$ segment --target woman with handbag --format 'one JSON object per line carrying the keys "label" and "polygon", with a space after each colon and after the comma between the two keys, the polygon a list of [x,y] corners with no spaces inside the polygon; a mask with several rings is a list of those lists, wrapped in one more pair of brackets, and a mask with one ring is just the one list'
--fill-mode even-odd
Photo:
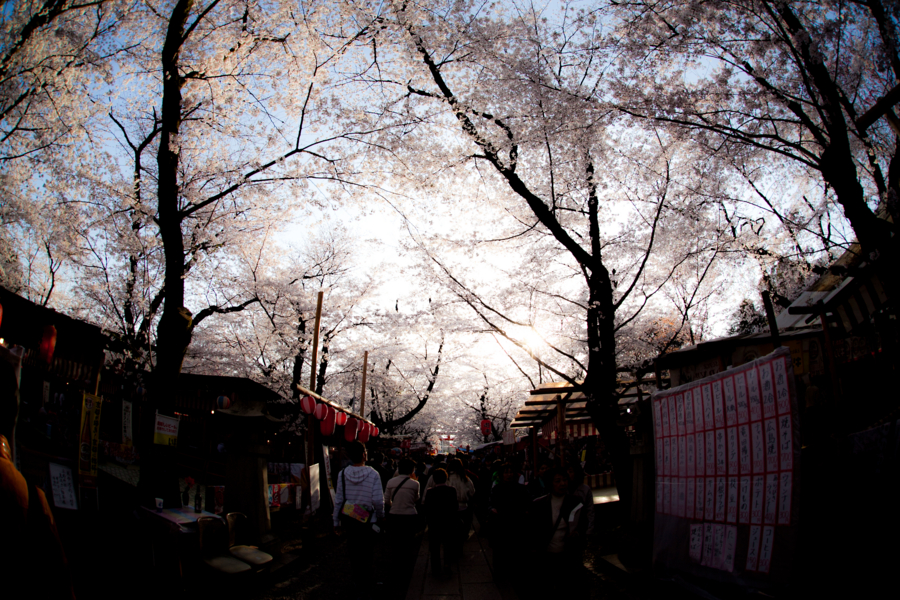
{"label": "woman with handbag", "polygon": [[366,465],[367,455],[365,445],[357,440],[347,446],[347,452],[352,464],[341,471],[338,477],[333,518],[334,531],[338,536],[347,533],[350,569],[356,579],[358,592],[364,597],[369,596],[373,585],[373,557],[375,538],[373,527],[380,520],[384,519],[384,504],[380,477],[377,471]]}

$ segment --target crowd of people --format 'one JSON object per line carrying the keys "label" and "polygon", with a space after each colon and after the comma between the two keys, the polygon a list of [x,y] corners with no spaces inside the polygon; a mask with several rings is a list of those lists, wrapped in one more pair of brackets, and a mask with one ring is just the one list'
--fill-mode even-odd
{"label": "crowd of people", "polygon": [[[528,581],[528,595],[538,596],[557,589],[560,581],[572,586],[578,579],[586,540],[595,525],[591,488],[585,484],[581,463],[572,461],[562,468],[559,461],[543,460],[535,470],[519,457],[504,461],[487,457],[469,460],[465,455],[427,457],[419,462],[407,457],[396,460],[378,452],[369,457],[364,444],[355,441],[346,448],[349,464],[337,474],[333,522],[337,535],[347,535],[351,572],[357,577],[357,588],[364,598],[385,575],[373,572],[372,553],[380,533],[399,563],[417,551],[416,538],[427,524],[431,577],[449,578],[476,521],[479,535],[487,536],[492,546],[494,578],[515,582]],[[538,572],[553,573],[555,577],[536,580],[528,574]]]}

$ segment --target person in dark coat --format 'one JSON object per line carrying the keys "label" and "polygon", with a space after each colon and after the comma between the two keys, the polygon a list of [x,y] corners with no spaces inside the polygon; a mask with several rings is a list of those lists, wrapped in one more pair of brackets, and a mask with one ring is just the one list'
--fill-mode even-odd
{"label": "person in dark coat", "polygon": [[[455,488],[447,485],[448,476],[446,470],[439,468],[434,471],[432,475],[434,485],[428,492],[423,502],[428,526],[429,548],[431,556],[432,574],[438,578],[450,574],[449,559],[452,553],[459,527],[457,492]],[[443,562],[441,558],[441,547],[443,547]]]}
{"label": "person in dark coat", "polygon": [[551,594],[565,598],[570,591],[577,589],[579,577],[579,570],[576,539],[578,535],[579,521],[583,506],[578,498],[568,493],[569,477],[564,469],[557,468],[549,471],[549,477],[551,493],[538,498],[531,503],[529,534],[535,572],[546,574],[543,578],[538,580],[531,590],[538,597],[546,597]]}
{"label": "person in dark coat", "polygon": [[513,568],[516,563],[517,549],[521,547],[521,532],[528,506],[529,500],[526,487],[518,482],[518,474],[513,465],[507,463],[499,467],[500,481],[492,488],[489,503],[489,512],[492,524],[490,537],[493,550],[495,577],[502,579],[513,575]]}

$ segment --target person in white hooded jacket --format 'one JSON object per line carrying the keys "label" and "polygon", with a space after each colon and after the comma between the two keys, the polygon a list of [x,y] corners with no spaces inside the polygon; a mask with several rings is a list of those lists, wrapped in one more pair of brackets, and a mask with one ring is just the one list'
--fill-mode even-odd
{"label": "person in white hooded jacket", "polygon": [[[341,471],[337,479],[333,520],[335,534],[340,535],[346,532],[348,539],[349,563],[350,571],[357,580],[358,590],[366,597],[365,591],[373,585],[373,564],[374,538],[373,525],[384,518],[384,504],[380,475],[372,468],[365,465],[367,458],[365,444],[355,440],[346,449],[352,464]],[[343,507],[348,503],[357,506],[368,514],[368,518],[362,521],[343,514]]]}

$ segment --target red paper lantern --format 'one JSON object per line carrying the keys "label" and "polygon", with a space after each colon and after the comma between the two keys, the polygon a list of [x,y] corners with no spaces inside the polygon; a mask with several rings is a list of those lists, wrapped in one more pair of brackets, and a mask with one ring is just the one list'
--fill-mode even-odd
{"label": "red paper lantern", "polygon": [[320,430],[323,435],[328,436],[333,435],[335,428],[335,421],[336,411],[330,406],[326,406],[326,414],[320,423]]}
{"label": "red paper lantern", "polygon": [[483,436],[487,436],[491,434],[492,429],[492,425],[491,421],[487,419],[483,419],[480,424],[480,428]]}
{"label": "red paper lantern", "polygon": [[346,413],[342,411],[336,411],[335,424],[338,426],[342,426],[346,425],[348,417]]}
{"label": "red paper lantern", "polygon": [[314,413],[313,413],[315,418],[321,421],[327,416],[328,410],[329,407],[324,403],[320,403],[315,406]]}
{"label": "red paper lantern", "polygon": [[372,436],[374,437],[378,437],[379,433],[380,432],[378,427],[374,427],[372,432]]}
{"label": "red paper lantern", "polygon": [[368,442],[370,433],[370,425],[364,421],[360,426],[358,434],[358,438],[360,442],[364,443]]}
{"label": "red paper lantern", "polygon": [[345,426],[344,435],[346,441],[350,442],[355,440],[356,438],[359,425],[359,421],[354,418],[349,418]]}
{"label": "red paper lantern", "polygon": [[2,324],[2,320],[3,310],[2,304],[0,304],[0,324]]}
{"label": "red paper lantern", "polygon": [[57,334],[56,328],[52,325],[47,325],[44,329],[39,351],[40,357],[43,362],[48,365],[51,363],[55,349]]}
{"label": "red paper lantern", "polygon": [[217,409],[228,409],[232,403],[231,399],[228,396],[222,395],[217,398]]}
{"label": "red paper lantern", "polygon": [[310,396],[304,396],[300,402],[301,410],[305,413],[309,415],[314,413],[316,406],[316,402],[314,398]]}

